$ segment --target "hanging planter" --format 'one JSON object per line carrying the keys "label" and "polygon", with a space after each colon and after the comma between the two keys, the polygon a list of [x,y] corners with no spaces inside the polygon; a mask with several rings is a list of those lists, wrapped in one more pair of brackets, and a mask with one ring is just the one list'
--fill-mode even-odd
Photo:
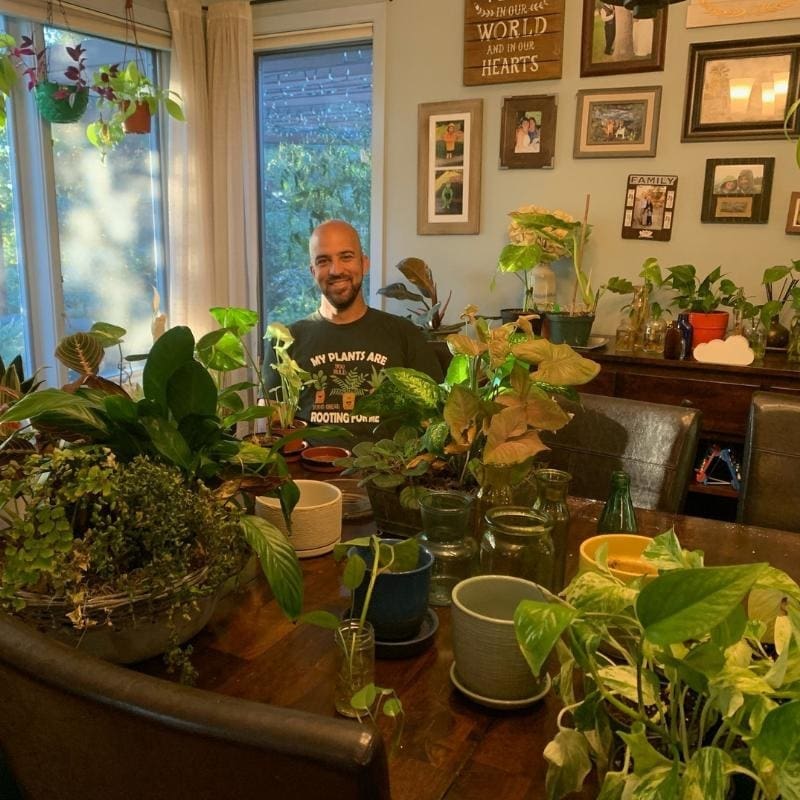
{"label": "hanging planter", "polygon": [[52,81],[47,81],[36,84],[34,92],[37,108],[41,117],[51,123],[70,123],[78,121],[84,114],[88,104],[89,92],[87,87],[66,86]]}
{"label": "hanging planter", "polygon": [[[126,134],[149,134],[151,131],[151,111],[148,103],[144,101],[138,101],[133,105],[133,109],[123,122],[123,128]],[[124,101],[122,108],[124,113],[128,113],[131,107],[131,101]]]}

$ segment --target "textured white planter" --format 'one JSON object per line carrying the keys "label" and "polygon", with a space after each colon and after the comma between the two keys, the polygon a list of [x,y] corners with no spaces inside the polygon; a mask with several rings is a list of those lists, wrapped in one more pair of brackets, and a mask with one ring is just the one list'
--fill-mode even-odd
{"label": "textured white planter", "polygon": [[533,675],[519,648],[514,630],[513,615],[519,602],[526,599],[541,601],[547,599],[537,585],[524,579],[502,575],[483,575],[463,580],[452,591],[452,619],[455,671],[460,682],[467,690],[482,697],[502,701],[518,701],[536,695],[545,684],[546,678],[538,679]]}
{"label": "textured white planter", "polygon": [[277,498],[267,497],[256,497],[256,513],[286,533],[295,549],[299,558],[310,557],[330,552],[341,539],[342,521],[342,493],[338,487],[322,481],[300,479],[295,482],[300,490],[300,498],[292,513],[292,530],[288,530]]}

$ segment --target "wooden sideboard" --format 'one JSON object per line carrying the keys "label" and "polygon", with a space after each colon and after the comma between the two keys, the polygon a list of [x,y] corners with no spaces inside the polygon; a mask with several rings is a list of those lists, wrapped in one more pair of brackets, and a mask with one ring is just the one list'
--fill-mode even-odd
{"label": "wooden sideboard", "polygon": [[[800,394],[800,365],[787,363],[784,352],[768,352],[763,360],[746,367],[703,364],[695,361],[665,360],[663,356],[641,353],[616,353],[614,346],[614,336],[608,336],[608,343],[602,348],[583,351],[584,355],[601,364],[602,370],[596,379],[582,389],[587,392],[644,401],[695,407],[702,411],[701,444],[704,452],[709,443],[742,445],[745,438],[748,413],[753,392],[760,390]],[[718,516],[730,518],[730,501],[738,496],[731,488],[691,484],[691,493],[729,498],[728,507]],[[694,514],[690,498],[686,511]],[[706,503],[703,510],[708,511],[709,507]]]}

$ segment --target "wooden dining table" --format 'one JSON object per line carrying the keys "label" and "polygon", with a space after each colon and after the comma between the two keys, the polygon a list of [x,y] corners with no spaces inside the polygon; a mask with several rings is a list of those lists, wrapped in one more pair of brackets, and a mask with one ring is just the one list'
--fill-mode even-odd
{"label": "wooden dining table", "polygon": [[[453,659],[450,608],[435,608],[440,625],[429,648],[414,657],[376,661],[376,684],[396,689],[406,711],[400,746],[389,761],[392,798],[403,800],[532,800],[545,797],[546,762],[542,752],[556,731],[556,720],[561,704],[553,692],[531,707],[510,711],[492,710],[470,700],[453,687],[449,675]],[[258,577],[221,601],[208,627],[194,639],[192,660],[199,673],[198,686],[211,692],[334,716],[333,692],[336,655],[332,632],[306,624],[294,624],[282,616],[263,578]],[[674,527],[683,547],[703,550],[708,565],[768,561],[800,581],[800,534],[653,511],[638,510],[640,534],[655,535]],[[340,566],[329,555],[303,560],[306,610],[325,609],[338,614],[348,606],[348,595],[340,584]],[[602,503],[574,498],[570,500],[567,576],[576,572],[579,542],[594,534]],[[348,538],[375,530],[370,520],[345,524],[343,536]],[[168,678],[161,660],[155,659],[137,666],[146,672]],[[588,785],[581,797],[595,797],[596,789]],[[388,742],[392,728],[380,722]]]}

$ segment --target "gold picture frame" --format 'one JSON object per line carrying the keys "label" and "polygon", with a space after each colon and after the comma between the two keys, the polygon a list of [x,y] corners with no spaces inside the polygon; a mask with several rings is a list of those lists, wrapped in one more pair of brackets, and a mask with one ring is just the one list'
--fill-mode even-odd
{"label": "gold picture frame", "polygon": [[477,234],[480,230],[481,155],[483,132],[483,99],[420,104],[418,108],[418,178],[417,233],[421,235],[442,234]]}

